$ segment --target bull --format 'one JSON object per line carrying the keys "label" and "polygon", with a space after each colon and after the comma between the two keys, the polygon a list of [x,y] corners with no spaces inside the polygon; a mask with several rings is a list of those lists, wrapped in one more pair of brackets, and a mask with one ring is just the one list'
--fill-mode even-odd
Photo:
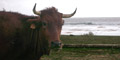
{"label": "bull", "polygon": [[65,14],[59,13],[55,7],[48,8],[40,11],[36,11],[36,4],[35,4],[33,9],[33,13],[39,16],[29,16],[14,12],[12,12],[0,11],[0,60],[39,60],[42,55],[49,55],[50,51],[50,50],[52,46],[61,47],[62,43],[60,39],[60,35],[62,27],[64,20],[63,22],[62,18],[69,18],[73,16],[76,12],[77,8],[72,14]]}

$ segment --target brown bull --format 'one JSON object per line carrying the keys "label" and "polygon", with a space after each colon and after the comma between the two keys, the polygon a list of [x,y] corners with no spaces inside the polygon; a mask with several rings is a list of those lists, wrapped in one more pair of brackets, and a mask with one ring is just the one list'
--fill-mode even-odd
{"label": "brown bull", "polygon": [[48,55],[50,51],[50,47],[56,47],[56,46],[60,47],[61,45],[60,35],[63,23],[62,17],[63,18],[68,18],[72,16],[76,13],[76,9],[72,14],[63,14],[58,12],[55,7],[44,9],[46,10],[39,11],[39,12],[35,10],[36,6],[36,3],[33,9],[33,12],[37,15],[39,16],[35,17],[37,16],[28,16],[13,12],[10,12],[0,11],[0,60],[39,60],[39,58],[43,55],[47,54]]}

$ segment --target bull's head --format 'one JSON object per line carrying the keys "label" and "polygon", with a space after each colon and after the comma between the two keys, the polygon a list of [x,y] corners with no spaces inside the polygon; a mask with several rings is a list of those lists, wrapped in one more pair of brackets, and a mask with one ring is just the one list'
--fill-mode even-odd
{"label": "bull's head", "polygon": [[31,24],[31,28],[34,29],[35,29],[39,28],[40,32],[39,31],[40,35],[40,38],[48,41],[49,43],[49,47],[61,47],[62,45],[60,38],[60,36],[63,23],[64,25],[64,20],[63,22],[62,18],[69,18],[73,16],[76,12],[77,8],[72,14],[63,14],[58,12],[54,7],[46,9],[47,10],[37,11],[36,10],[36,5],[35,3],[33,10],[34,14],[38,15],[40,17],[36,20],[34,20],[38,22],[37,23],[39,22],[41,24],[35,25],[37,24]]}

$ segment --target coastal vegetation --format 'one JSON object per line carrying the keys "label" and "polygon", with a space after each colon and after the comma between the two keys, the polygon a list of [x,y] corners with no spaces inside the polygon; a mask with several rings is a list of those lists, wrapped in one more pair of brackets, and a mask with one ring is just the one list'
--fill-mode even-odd
{"label": "coastal vegetation", "polygon": [[[59,52],[58,52],[54,49],[52,50],[50,56],[43,56],[42,59],[45,60],[120,60],[120,48],[101,48],[103,47],[99,48],[69,48],[65,47]],[[64,44],[120,44],[120,36],[97,36],[88,34],[86,35],[76,35],[78,36],[74,35],[76,36],[72,35],[63,35],[62,34],[61,39]]]}

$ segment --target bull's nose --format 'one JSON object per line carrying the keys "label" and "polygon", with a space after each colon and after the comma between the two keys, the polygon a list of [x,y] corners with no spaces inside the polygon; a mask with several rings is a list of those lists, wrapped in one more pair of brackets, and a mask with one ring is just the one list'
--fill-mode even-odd
{"label": "bull's nose", "polygon": [[61,46],[62,43],[60,42],[51,42],[51,47],[55,48],[56,46],[56,48]]}

